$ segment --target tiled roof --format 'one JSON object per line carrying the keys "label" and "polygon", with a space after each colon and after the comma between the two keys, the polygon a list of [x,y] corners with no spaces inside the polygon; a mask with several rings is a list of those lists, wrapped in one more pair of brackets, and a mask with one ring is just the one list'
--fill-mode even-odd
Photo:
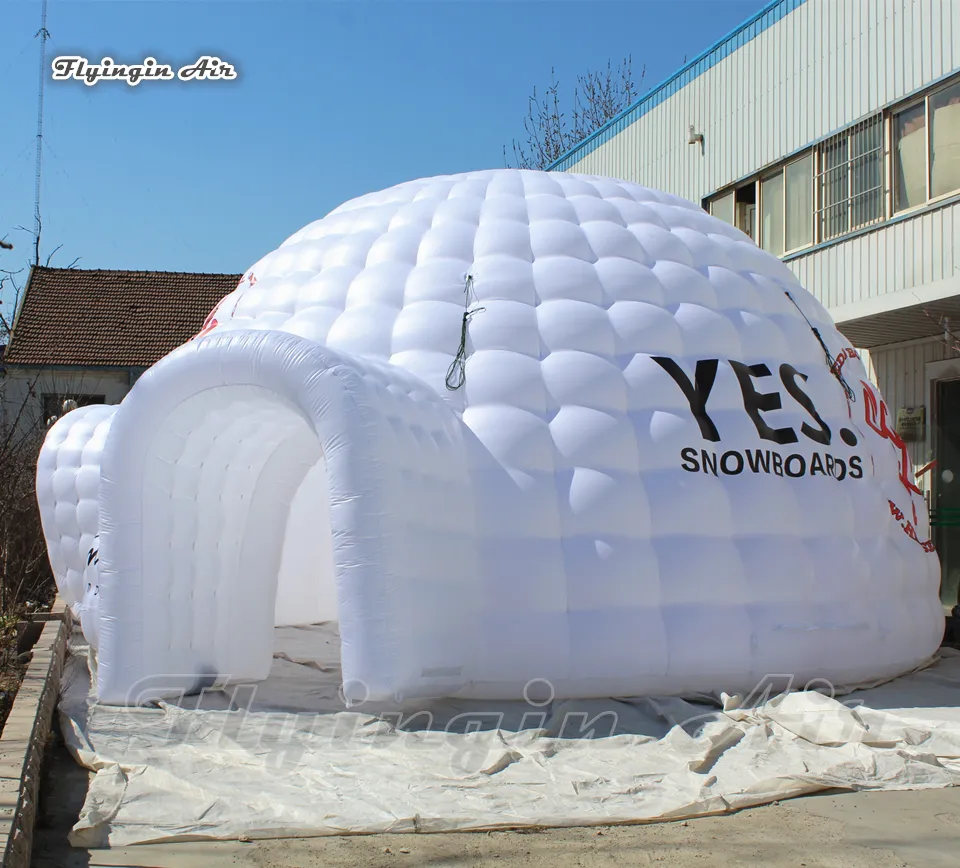
{"label": "tiled roof", "polygon": [[207,315],[222,298],[237,286],[243,275],[166,272],[66,269],[36,266],[32,269],[4,361],[8,364],[143,367],[151,365],[199,332]]}

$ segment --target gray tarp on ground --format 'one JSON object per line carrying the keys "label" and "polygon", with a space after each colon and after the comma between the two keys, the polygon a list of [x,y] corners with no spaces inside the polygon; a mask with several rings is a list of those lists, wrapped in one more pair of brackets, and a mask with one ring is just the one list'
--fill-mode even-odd
{"label": "gray tarp on ground", "polygon": [[90,681],[86,648],[77,643],[68,662],[59,714],[68,747],[95,774],[71,843],[91,847],[199,838],[307,836],[352,833],[471,830],[535,825],[558,826],[675,819],[728,811],[828,789],[916,789],[960,784],[960,653],[945,650],[926,668],[884,685],[828,695],[805,691],[723,699],[722,704],[673,698],[554,703],[543,706],[521,703],[444,702],[385,716],[364,708],[346,711],[339,698],[339,644],[333,624],[307,628],[279,628],[272,676],[262,684],[152,708],[127,709],[99,706],[89,701]]}

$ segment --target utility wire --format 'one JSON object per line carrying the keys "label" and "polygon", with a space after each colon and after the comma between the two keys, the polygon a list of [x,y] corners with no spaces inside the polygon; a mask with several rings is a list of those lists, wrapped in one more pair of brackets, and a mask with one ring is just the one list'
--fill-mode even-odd
{"label": "utility wire", "polygon": [[42,0],[41,27],[37,34],[41,41],[39,75],[38,102],[36,145],[35,202],[35,252],[34,265],[40,265],[40,242],[42,225],[40,207],[42,166],[43,117],[44,88],[46,76],[46,43],[50,34],[46,27],[47,17],[47,0]]}

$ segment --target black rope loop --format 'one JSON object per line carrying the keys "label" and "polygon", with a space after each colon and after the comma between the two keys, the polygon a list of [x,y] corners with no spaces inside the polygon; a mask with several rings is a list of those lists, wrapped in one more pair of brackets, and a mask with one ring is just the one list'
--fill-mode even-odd
{"label": "black rope loop", "polygon": [[849,401],[856,402],[856,393],[845,380],[841,372],[841,367],[830,352],[818,329],[814,326],[793,297],[790,292],[785,290],[785,294],[795,306],[820,344],[824,352],[828,366],[831,372],[837,379],[844,390]]}
{"label": "black rope loop", "polygon": [[471,299],[475,300],[473,293],[473,275],[467,275],[464,288],[465,300],[465,309],[462,317],[460,341],[458,350],[448,370],[445,381],[447,389],[451,391],[458,391],[465,384],[465,371],[467,356],[468,326],[473,316],[477,313],[483,311],[484,307],[469,307]]}

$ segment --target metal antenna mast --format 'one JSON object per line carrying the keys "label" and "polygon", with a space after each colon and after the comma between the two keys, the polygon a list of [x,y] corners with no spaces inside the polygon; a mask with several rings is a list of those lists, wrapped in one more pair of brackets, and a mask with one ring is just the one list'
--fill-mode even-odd
{"label": "metal antenna mast", "polygon": [[42,160],[43,110],[44,88],[46,73],[46,42],[49,36],[49,32],[46,27],[47,17],[47,0],[42,0],[42,14],[41,27],[36,35],[40,37],[41,42],[39,76],[38,110],[36,144],[35,206],[35,265],[39,265],[40,255],[41,218],[40,207]]}

